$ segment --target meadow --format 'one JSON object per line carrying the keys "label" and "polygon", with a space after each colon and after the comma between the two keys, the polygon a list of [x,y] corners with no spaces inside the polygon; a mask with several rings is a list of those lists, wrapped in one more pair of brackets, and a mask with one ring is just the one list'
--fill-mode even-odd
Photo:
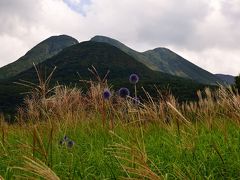
{"label": "meadow", "polygon": [[124,88],[119,92],[114,92],[104,79],[99,78],[97,82],[89,81],[89,90],[85,94],[78,88],[62,86],[57,86],[52,89],[48,87],[49,78],[39,81],[39,85],[28,83],[33,89],[26,99],[23,106],[19,107],[15,123],[7,124],[1,115],[0,132],[0,179],[48,179],[52,180],[63,179],[186,179],[239,179],[240,175],[240,96],[237,90],[231,87],[220,86],[214,91],[207,88],[203,91],[197,91],[198,101],[179,103],[176,98],[169,93],[163,93],[157,89],[159,96],[153,99],[149,93],[145,91],[146,98],[142,99],[137,94],[139,88],[143,88],[137,86],[138,79],[130,79],[135,91],[130,93]]}

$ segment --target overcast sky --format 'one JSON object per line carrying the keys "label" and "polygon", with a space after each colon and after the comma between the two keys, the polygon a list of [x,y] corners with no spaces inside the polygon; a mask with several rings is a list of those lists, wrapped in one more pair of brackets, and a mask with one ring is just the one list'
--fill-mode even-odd
{"label": "overcast sky", "polygon": [[96,35],[105,35],[117,39],[136,50],[143,51],[157,47],[165,47],[169,48],[190,61],[207,70],[213,73],[224,73],[236,75],[240,72],[240,0],[0,0],[0,20],[1,24],[0,29],[0,67],[16,60],[36,44],[52,35],[66,34],[76,38],[80,41],[85,41]]}

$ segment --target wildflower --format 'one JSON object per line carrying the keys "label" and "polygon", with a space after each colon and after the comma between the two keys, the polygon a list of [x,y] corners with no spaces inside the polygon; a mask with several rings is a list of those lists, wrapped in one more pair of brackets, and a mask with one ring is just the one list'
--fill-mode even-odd
{"label": "wildflower", "polygon": [[62,145],[66,142],[64,140],[60,140],[59,143],[59,145]]}
{"label": "wildflower", "polygon": [[74,146],[75,142],[71,140],[70,139],[67,143],[67,147],[70,148],[72,148]]}
{"label": "wildflower", "polygon": [[107,89],[105,89],[103,93],[103,97],[105,100],[109,100],[111,96],[111,92]]}
{"label": "wildflower", "polygon": [[65,135],[63,139],[64,141],[68,141],[70,139]]}
{"label": "wildflower", "polygon": [[71,140],[65,135],[66,136],[62,137],[64,138],[59,141],[59,145],[63,145],[67,143],[67,142]]}
{"label": "wildflower", "polygon": [[130,90],[129,92],[128,88],[122,87],[124,88],[120,88],[119,92],[119,96],[123,98],[125,98],[130,95]]}
{"label": "wildflower", "polygon": [[139,79],[139,76],[136,74],[131,74],[129,78],[130,83],[133,84],[134,84],[138,83]]}

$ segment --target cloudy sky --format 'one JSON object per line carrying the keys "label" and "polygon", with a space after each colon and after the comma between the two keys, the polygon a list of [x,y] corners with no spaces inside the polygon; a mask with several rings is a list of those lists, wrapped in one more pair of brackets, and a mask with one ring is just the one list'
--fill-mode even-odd
{"label": "cloudy sky", "polygon": [[50,36],[54,35],[65,34],[75,37],[80,41],[85,41],[96,35],[105,35],[119,40],[129,46],[139,51],[143,51],[157,47],[167,47],[194,63],[207,70],[213,73],[224,73],[236,75],[240,72],[240,0],[0,0],[0,20],[1,24],[0,29],[0,66],[2,66],[16,60],[36,44]]}

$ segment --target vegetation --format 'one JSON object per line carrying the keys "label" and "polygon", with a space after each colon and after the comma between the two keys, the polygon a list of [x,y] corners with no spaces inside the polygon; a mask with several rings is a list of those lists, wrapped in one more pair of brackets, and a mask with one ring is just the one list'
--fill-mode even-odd
{"label": "vegetation", "polygon": [[235,84],[236,88],[240,89],[240,75],[239,75],[235,77]]}
{"label": "vegetation", "polygon": [[[58,84],[75,87],[75,85],[81,88],[85,93],[89,87],[85,82],[79,82],[79,79],[87,80],[96,78],[87,69],[93,65],[97,69],[100,76],[104,76],[107,71],[110,71],[107,77],[112,88],[116,90],[123,86],[125,86],[133,92],[133,87],[128,82],[128,78],[131,73],[135,73],[139,75],[141,79],[139,83],[139,87],[143,86],[154,98],[157,98],[156,88],[167,91],[170,89],[173,94],[179,101],[196,100],[197,96],[195,91],[202,90],[207,86],[195,82],[191,80],[182,78],[159,72],[153,71],[127,54],[117,48],[105,43],[91,42],[85,42],[66,48],[55,56],[37,65],[40,70],[40,72],[43,76],[52,70],[53,67],[57,67],[55,72],[54,72],[50,86],[52,87]],[[12,113],[13,110],[22,103],[23,95],[19,96],[19,94],[27,90],[15,85],[14,82],[17,82],[21,79],[37,83],[38,79],[35,73],[35,68],[33,67],[13,77],[1,82],[0,89],[0,101],[1,107],[0,111],[4,111],[4,113]],[[145,93],[141,87],[139,90],[139,96],[146,98]]]}
{"label": "vegetation", "polygon": [[[136,101],[130,96],[122,98],[110,88],[105,78],[100,78],[96,70],[91,68],[91,72],[97,76],[98,82],[89,81],[89,88],[86,93],[82,93],[81,89],[58,86],[51,90],[47,88],[51,75],[44,79],[39,79],[40,84],[25,83],[33,88],[30,95],[25,100],[25,106],[18,109],[17,123],[12,125],[6,124],[1,116],[0,167],[0,177],[5,179],[24,178],[54,179],[149,179],[237,179],[240,175],[239,123],[240,115],[240,95],[234,89],[221,87],[214,92],[207,88],[204,92],[197,91],[199,101],[179,104],[172,94],[163,94],[159,91],[159,98],[154,100],[145,90],[147,100]],[[140,89],[139,84],[135,81],[136,90]],[[108,92],[107,99],[103,93]],[[134,96],[139,95],[137,90]]]}
{"label": "vegetation", "polygon": [[195,80],[196,81],[205,84],[211,84],[224,83],[221,79],[205,70],[193,64],[175,53],[170,50],[166,48],[158,48],[140,53],[130,48],[118,41],[107,37],[101,36],[96,36],[91,39],[91,41],[98,42],[102,42],[107,43],[114,46],[118,48],[140,62],[144,64],[149,68],[153,70],[162,72],[181,77]]}

